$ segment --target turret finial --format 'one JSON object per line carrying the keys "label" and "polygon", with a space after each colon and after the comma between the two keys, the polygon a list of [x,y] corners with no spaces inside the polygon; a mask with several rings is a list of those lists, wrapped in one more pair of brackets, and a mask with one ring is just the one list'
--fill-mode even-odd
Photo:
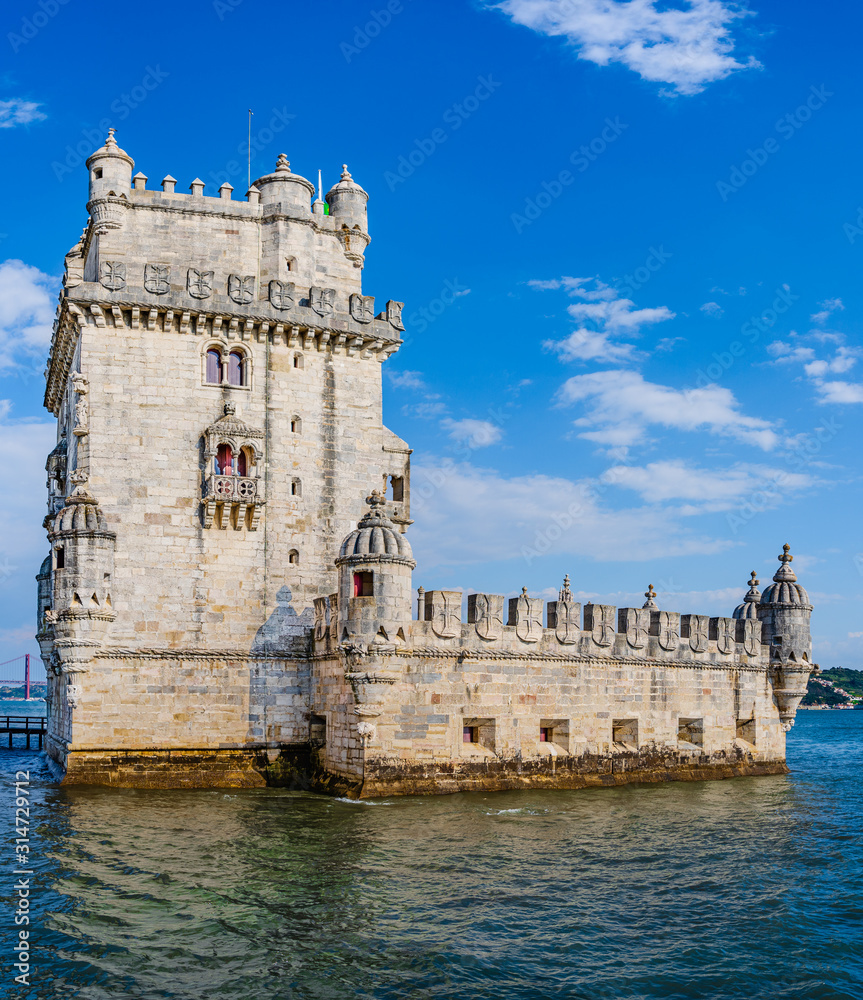
{"label": "turret finial", "polygon": [[348,170],[347,164],[343,164],[343,169],[341,175],[341,180],[351,180],[352,176]]}
{"label": "turret finial", "polygon": [[642,607],[644,609],[659,610],[655,600],[657,595],[651,582],[648,586],[648,590],[644,595],[647,599]]}
{"label": "turret finial", "polygon": [[276,169],[277,172],[290,172],[290,163],[285,153],[280,153],[278,157]]}
{"label": "turret finial", "polygon": [[783,547],[783,552],[778,558],[781,565],[773,578],[775,582],[796,582],[797,578],[791,566],[794,557],[790,553],[790,545],[786,543]]}
{"label": "turret finial", "polygon": [[105,146],[109,148],[112,147],[117,148],[117,143],[114,137],[115,132],[115,128],[108,128],[108,135],[105,144]]}
{"label": "turret finial", "polygon": [[377,508],[386,504],[386,498],[377,490],[373,490],[371,494],[366,498],[366,502],[373,511]]}
{"label": "turret finial", "polygon": [[522,588],[522,597],[527,598],[528,596],[528,591],[526,587],[526,586]]}
{"label": "turret finial", "polygon": [[572,601],[573,597],[570,587],[570,579],[567,573],[564,578],[563,585],[559,593],[559,599],[561,602],[566,601]]}

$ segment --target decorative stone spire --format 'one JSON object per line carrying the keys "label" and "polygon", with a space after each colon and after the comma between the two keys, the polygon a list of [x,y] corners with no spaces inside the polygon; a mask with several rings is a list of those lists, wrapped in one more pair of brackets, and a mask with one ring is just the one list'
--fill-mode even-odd
{"label": "decorative stone spire", "polygon": [[647,599],[642,608],[644,609],[659,610],[655,599],[657,595],[653,587],[652,582],[648,586],[648,590],[644,595]]}
{"label": "decorative stone spire", "polygon": [[290,167],[290,163],[285,153],[281,153],[278,157],[276,169],[276,173],[291,173]]}
{"label": "decorative stone spire", "polygon": [[567,573],[564,578],[563,585],[559,592],[559,601],[565,601],[569,602],[573,601],[573,595],[570,588],[570,579]]}
{"label": "decorative stone spire", "polygon": [[366,498],[366,502],[372,510],[373,513],[377,508],[386,504],[386,498],[377,490],[373,490],[371,494]]}
{"label": "decorative stone spire", "polygon": [[742,604],[738,605],[733,612],[734,619],[757,619],[757,609],[761,599],[761,593],[758,589],[759,579],[758,581],[756,571],[752,570],[749,583],[749,587]]}
{"label": "decorative stone spire", "polygon": [[105,148],[117,148],[117,144],[114,138],[115,132],[115,128],[109,128],[107,138],[105,144]]}
{"label": "decorative stone spire", "polygon": [[780,583],[783,582],[796,582],[797,578],[790,564],[794,558],[790,553],[790,545],[786,543],[783,547],[783,552],[778,558],[781,564],[773,578],[774,582]]}

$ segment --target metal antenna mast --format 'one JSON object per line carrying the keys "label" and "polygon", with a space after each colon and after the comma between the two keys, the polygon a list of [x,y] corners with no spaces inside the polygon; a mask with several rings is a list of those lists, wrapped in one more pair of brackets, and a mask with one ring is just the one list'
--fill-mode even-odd
{"label": "metal antenna mast", "polygon": [[248,109],[248,172],[247,191],[251,186],[251,120],[253,113],[252,109]]}

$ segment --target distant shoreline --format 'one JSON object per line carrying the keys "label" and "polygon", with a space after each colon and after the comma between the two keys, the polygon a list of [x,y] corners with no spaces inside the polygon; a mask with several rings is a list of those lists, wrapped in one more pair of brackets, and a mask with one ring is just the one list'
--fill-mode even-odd
{"label": "distant shoreline", "polygon": [[837,710],[848,711],[859,710],[857,705],[800,705],[798,710]]}

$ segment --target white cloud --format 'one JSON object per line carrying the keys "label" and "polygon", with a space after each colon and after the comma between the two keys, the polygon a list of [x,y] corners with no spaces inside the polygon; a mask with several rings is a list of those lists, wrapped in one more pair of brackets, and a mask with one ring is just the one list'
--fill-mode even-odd
{"label": "white cloud", "polygon": [[562,341],[545,341],[544,347],[559,354],[564,362],[577,361],[626,362],[634,359],[636,355],[634,345],[627,343],[616,343],[610,339],[609,334],[580,327]]}
{"label": "white cloud", "polygon": [[[615,342],[612,338],[622,334],[637,335],[642,327],[673,319],[675,314],[665,306],[636,309],[634,301],[619,296],[617,291],[597,278],[565,277],[550,281],[530,281],[530,285],[538,290],[563,289],[577,301],[567,307],[568,313],[580,326],[561,341],[545,341],[544,347],[559,354],[564,361],[596,361],[622,363],[633,360],[640,356],[631,343]],[[591,323],[593,327],[586,327],[584,323]]]}
{"label": "white cloud", "polygon": [[465,463],[428,460],[415,465],[412,477],[412,513],[417,519],[409,534],[421,573],[443,565],[466,565],[507,559],[524,566],[541,556],[567,554],[606,560],[648,560],[677,555],[712,554],[729,547],[732,542],[694,535],[674,513],[651,507],[617,510],[603,509],[597,496],[603,491],[597,483],[536,474],[511,477]]}
{"label": "white cloud", "polygon": [[828,382],[821,382],[816,386],[819,394],[819,402],[827,404],[856,404],[863,403],[863,384],[843,381],[832,381]]}
{"label": "white cloud", "polygon": [[[851,370],[859,360],[860,350],[844,346],[842,335],[818,333],[810,334],[810,338],[822,343],[837,344],[833,357],[817,357],[815,349],[809,346],[796,346],[784,341],[776,341],[768,345],[767,351],[774,356],[776,364],[802,364],[804,373],[815,390],[817,401],[823,404],[852,404],[863,403],[863,384],[840,380],[827,381],[825,376],[843,374]],[[844,308],[838,299],[821,304],[839,308]],[[799,340],[799,335],[791,334]]]}
{"label": "white cloud", "polygon": [[841,298],[836,298],[828,299],[820,303],[821,310],[811,315],[811,320],[816,323],[821,324],[825,322],[834,311],[844,311],[845,307]]}
{"label": "white cloud", "polygon": [[446,430],[451,438],[460,443],[464,443],[471,448],[486,447],[498,442],[502,437],[502,430],[496,425],[488,421],[467,418],[460,420],[444,419],[440,425]]}
{"label": "white cloud", "polygon": [[47,456],[56,443],[56,424],[52,422],[17,422],[7,419],[10,408],[8,401],[0,401],[0,439],[3,443],[3,462],[7,470],[14,470],[15,488],[4,490],[0,511],[4,528],[0,546],[0,593],[35,592],[34,578],[48,550],[47,538],[41,526],[42,515],[48,511],[34,510],[34,498],[45,498],[45,464]]}
{"label": "white cloud", "polygon": [[779,442],[779,436],[768,421],[742,414],[732,391],[716,384],[697,389],[677,390],[671,387],[646,381],[639,373],[609,370],[571,377],[561,388],[558,400],[563,404],[583,403],[590,408],[584,416],[575,421],[576,426],[582,428],[581,437],[604,444],[629,446],[645,440],[648,426],[653,425],[688,431],[705,429],[713,433],[729,436],[766,450],[774,448]]}
{"label": "white cloud", "polygon": [[409,388],[423,390],[427,388],[426,384],[423,380],[421,372],[417,371],[406,370],[402,372],[387,370],[387,376],[391,384],[397,388]]}
{"label": "white cloud", "polygon": [[17,367],[28,355],[32,366],[34,357],[40,359],[39,373],[50,340],[55,309],[56,280],[33,267],[14,259],[0,262],[0,369]]}
{"label": "white cloud", "polygon": [[700,311],[713,318],[720,318],[724,313],[724,311],[718,303],[712,301],[703,304],[700,308]]}
{"label": "white cloud", "polygon": [[47,116],[40,110],[41,104],[16,98],[5,101],[0,100],[0,128],[11,128],[21,125],[25,125],[35,121],[45,120]]}
{"label": "white cloud", "polygon": [[422,402],[415,404],[408,404],[402,407],[402,413],[407,416],[410,416],[421,419],[433,419],[447,412],[447,406],[442,402]]}
{"label": "white cloud", "polygon": [[610,468],[602,477],[605,483],[637,492],[645,502],[654,504],[684,501],[677,509],[678,514],[685,515],[725,511],[757,495],[759,510],[775,507],[792,492],[802,490],[815,484],[816,480],[806,474],[790,472],[758,464],[738,463],[722,468],[708,469],[697,466],[683,459],[669,459],[650,463],[643,467],[623,465]]}
{"label": "white cloud", "polygon": [[726,0],[680,0],[680,6],[671,7],[656,0],[505,0],[492,5],[509,15],[514,22],[548,36],[564,36],[577,49],[579,58],[601,66],[619,62],[648,81],[671,84],[677,94],[694,94],[703,90],[708,83],[723,79],[735,71],[760,65],[751,57],[744,62],[734,57],[734,42],[730,30],[735,21],[751,13]]}

